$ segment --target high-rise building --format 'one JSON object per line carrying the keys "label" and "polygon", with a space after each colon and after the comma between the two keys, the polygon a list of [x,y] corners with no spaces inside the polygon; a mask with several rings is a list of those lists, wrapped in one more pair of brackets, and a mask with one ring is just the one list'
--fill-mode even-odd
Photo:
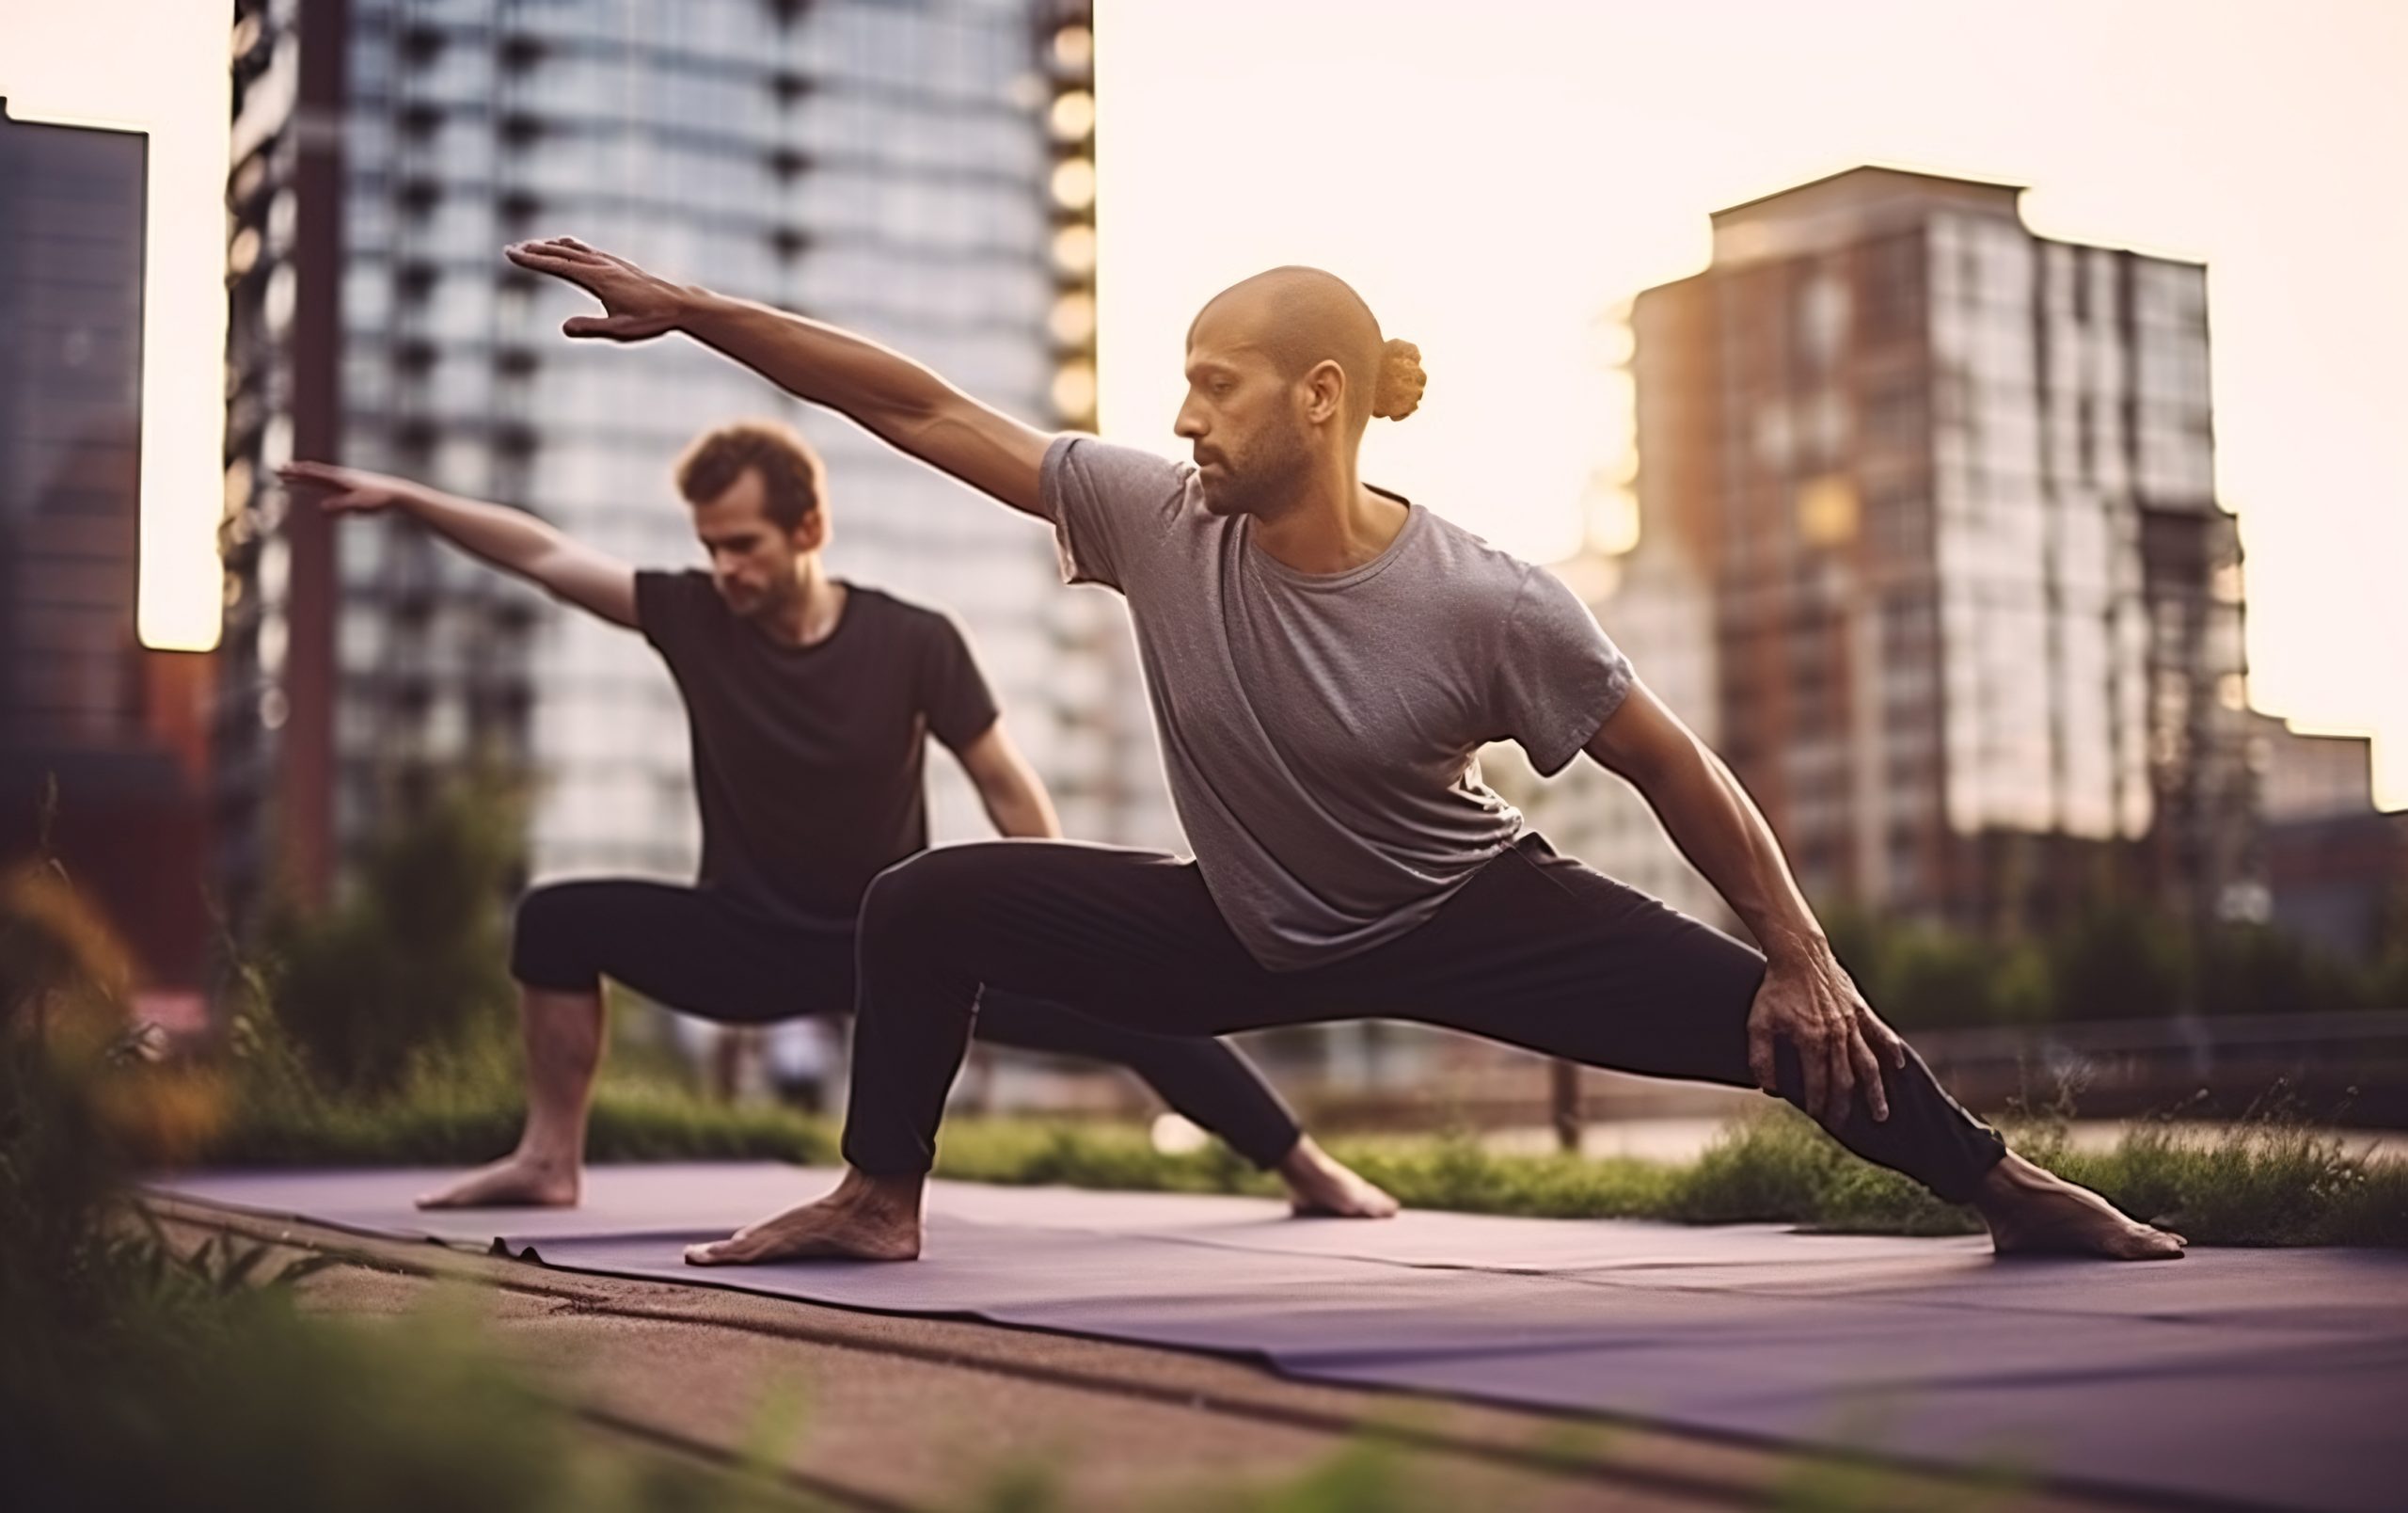
{"label": "high-rise building", "polygon": [[1811,895],[1988,929],[2034,923],[2114,878],[2195,919],[2245,904],[2257,866],[2238,535],[2214,496],[2205,269],[2196,263],[2036,236],[2021,221],[2018,187],[1863,167],[1716,214],[1711,266],[1640,295],[1633,311],[1641,527],[1678,549],[1710,598],[1721,751],[1768,814]]}
{"label": "high-rise building", "polygon": [[[1117,596],[1091,588],[1056,594],[1048,609],[1055,663],[1045,683],[1055,732],[1049,760],[1042,768],[1069,836],[1168,849],[1180,844],[1125,606]],[[1046,118],[1055,154],[1049,184],[1054,220],[1050,252],[1057,291],[1046,325],[1055,353],[1052,400],[1061,425],[1093,432],[1098,413],[1097,80],[1092,0],[1047,0],[1037,8],[1046,32],[1040,54],[1054,86]]]}
{"label": "high-rise building", "polygon": [[2267,822],[2360,816],[2372,812],[2372,739],[2369,735],[2297,730],[2280,717],[2259,714],[2250,721],[2257,741],[2253,766],[2258,770],[2261,814]]}
{"label": "high-rise building", "polygon": [[[639,637],[550,605],[398,521],[329,521],[290,507],[272,472],[288,456],[329,457],[531,508],[573,534],[642,565],[699,563],[669,468],[691,435],[733,417],[768,415],[794,422],[828,460],[836,572],[952,609],[969,627],[1023,744],[1041,772],[1067,773],[1061,806],[1073,834],[1149,841],[1158,772],[1133,797],[1115,789],[1112,761],[1142,710],[1115,671],[1120,646],[1060,593],[1044,533],[699,346],[675,339],[635,353],[560,340],[556,326],[583,297],[502,262],[506,242],[567,231],[678,277],[828,320],[891,342],[990,402],[1041,424],[1083,423],[1093,411],[1093,40],[1086,6],[1053,0],[243,0],[236,11],[230,274],[227,664],[219,725],[225,872],[246,898],[282,872],[307,893],[322,892],[380,815],[405,811],[412,790],[483,754],[536,777],[531,856],[536,872],[689,871],[698,837],[673,687]],[[932,820],[940,838],[981,829],[970,787],[936,762]]]}
{"label": "high-rise building", "polygon": [[2275,927],[2322,948],[2361,962],[2375,960],[2408,926],[2408,814],[2380,813],[2372,803],[2372,741],[2367,735],[2301,733],[2273,716],[2256,716],[2255,759],[2265,823],[2263,835],[2269,915]]}
{"label": "high-rise building", "polygon": [[143,292],[148,140],[142,133],[12,120],[0,99],[0,863],[20,859],[46,841],[85,897],[105,916],[131,953],[137,987],[187,989],[198,981],[208,932],[202,884],[202,746],[197,735],[208,659],[144,649],[135,631],[140,492]]}

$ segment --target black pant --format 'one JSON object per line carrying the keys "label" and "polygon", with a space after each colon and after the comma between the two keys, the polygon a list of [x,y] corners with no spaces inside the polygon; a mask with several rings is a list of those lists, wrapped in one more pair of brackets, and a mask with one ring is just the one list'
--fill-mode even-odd
{"label": "black pant", "polygon": [[[958,1065],[974,1011],[1000,991],[1033,994],[1129,1028],[1197,1036],[1302,1022],[1368,1016],[1417,1020],[1597,1066],[1751,1087],[1746,1026],[1766,964],[1756,950],[1554,852],[1534,834],[1483,866],[1434,916],[1397,940],[1324,965],[1278,974],[1258,965],[1224,922],[1194,863],[1147,852],[1026,840],[952,847],[923,853],[882,873],[866,895],[860,922],[862,986],[845,1156],[873,1175],[927,1171],[945,1094]],[[1875,1123],[1859,1096],[1835,1134],[1851,1151],[1921,1181],[1945,1200],[1965,1201],[2005,1149],[2001,1139],[1947,1096],[1918,1056],[1902,1070],[1882,1068],[1890,1118]],[[1794,1046],[1781,1045],[1776,1080],[1791,1103],[1802,1102],[1802,1075]]]}
{"label": "black pant", "polygon": [[[712,891],[636,880],[568,882],[532,890],[519,903],[512,957],[512,975],[527,988],[591,993],[606,976],[673,1010],[725,1022],[752,1024],[794,1017],[850,1012],[855,1000],[856,939],[851,930],[815,930],[782,924]],[[1273,1168],[1292,1150],[1301,1134],[1289,1111],[1246,1059],[1219,1041],[1160,1036],[1075,1013],[1037,997],[999,993],[984,996],[979,1008],[979,1036],[995,1044],[1117,1063],[1135,1073],[1171,1107],[1215,1134],[1257,1167]],[[958,1035],[944,1047],[947,1085],[963,1051]]]}

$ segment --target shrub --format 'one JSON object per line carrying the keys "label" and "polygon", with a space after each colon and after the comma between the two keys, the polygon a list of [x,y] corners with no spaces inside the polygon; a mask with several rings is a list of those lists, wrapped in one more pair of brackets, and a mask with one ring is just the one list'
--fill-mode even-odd
{"label": "shrub", "polygon": [[387,827],[369,845],[356,880],[341,901],[318,916],[279,908],[264,928],[265,985],[280,1026],[318,1080],[342,1093],[390,1091],[420,1063],[508,1042],[515,1023],[515,990],[507,976],[505,904],[519,863],[514,804],[489,782],[461,784],[438,793],[423,813]]}
{"label": "shrub", "polygon": [[2052,994],[2059,1017],[2076,1021],[2151,1017],[2178,1011],[2191,1001],[2193,976],[2188,949],[2180,929],[2150,911],[2132,903],[2110,900],[2094,906],[2051,938],[2049,952]]}

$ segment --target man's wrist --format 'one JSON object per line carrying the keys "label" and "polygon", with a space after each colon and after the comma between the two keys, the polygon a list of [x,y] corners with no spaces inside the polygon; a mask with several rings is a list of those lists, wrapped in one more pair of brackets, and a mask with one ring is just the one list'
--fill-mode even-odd
{"label": "man's wrist", "polygon": [[672,286],[671,314],[673,328],[692,332],[698,331],[699,323],[706,322],[713,311],[726,302],[706,287],[697,284]]}
{"label": "man's wrist", "polygon": [[1762,932],[1761,946],[1772,969],[1785,971],[1816,968],[1830,961],[1832,954],[1828,938],[1820,930],[1801,930],[1792,925]]}

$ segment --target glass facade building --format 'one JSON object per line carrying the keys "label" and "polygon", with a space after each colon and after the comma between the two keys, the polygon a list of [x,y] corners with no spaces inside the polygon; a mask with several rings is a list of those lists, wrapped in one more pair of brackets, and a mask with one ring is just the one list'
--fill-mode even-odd
{"label": "glass facade building", "polygon": [[[202,893],[205,742],[199,732],[210,659],[203,654],[150,651],[138,641],[136,613],[141,485],[144,290],[149,137],[138,132],[13,119],[0,99],[0,869],[40,853],[52,855],[125,949],[135,989],[186,991],[200,980],[210,932]],[[151,999],[144,1011],[184,1022]]]}
{"label": "glass facade building", "polygon": [[[135,638],[141,421],[142,325],[147,138],[140,133],[15,121],[0,100],[0,326],[8,335],[0,352],[0,751],[113,749],[143,735],[141,673]],[[31,801],[12,788],[5,797],[11,808]]]}
{"label": "glass facade building", "polygon": [[[781,418],[811,438],[830,469],[834,572],[953,611],[969,627],[1020,742],[1056,787],[1071,834],[1159,842],[1159,774],[1122,786],[1111,767],[1144,706],[1092,612],[1060,591],[1045,534],[702,347],[677,338],[635,351],[562,340],[559,321],[588,307],[577,292],[515,270],[499,250],[518,238],[569,232],[673,276],[843,325],[896,346],[984,400],[1043,426],[1087,422],[1093,408],[1092,40],[1085,8],[1031,0],[263,0],[238,8],[230,261],[227,673],[218,725],[228,875],[254,891],[279,866],[321,890],[378,818],[480,756],[534,775],[530,858],[539,877],[609,870],[689,875],[698,845],[684,727],[672,683],[640,637],[551,605],[401,522],[321,520],[288,509],[272,470],[290,455],[326,456],[532,509],[580,538],[642,565],[701,565],[670,467],[695,433],[736,417]],[[968,785],[942,760],[931,765],[936,834],[959,837],[984,829]]]}
{"label": "glass facade building", "polygon": [[1862,167],[1718,214],[1710,268],[1641,295],[1634,311],[1641,521],[1687,558],[1710,599],[1722,751],[1773,820],[1810,893],[1979,927],[2010,926],[2074,901],[2108,857],[2184,914],[2214,914],[2248,896],[2255,865],[2238,533],[2214,498],[2205,269],[2198,264],[2035,236],[2021,221],[2016,187]]}

